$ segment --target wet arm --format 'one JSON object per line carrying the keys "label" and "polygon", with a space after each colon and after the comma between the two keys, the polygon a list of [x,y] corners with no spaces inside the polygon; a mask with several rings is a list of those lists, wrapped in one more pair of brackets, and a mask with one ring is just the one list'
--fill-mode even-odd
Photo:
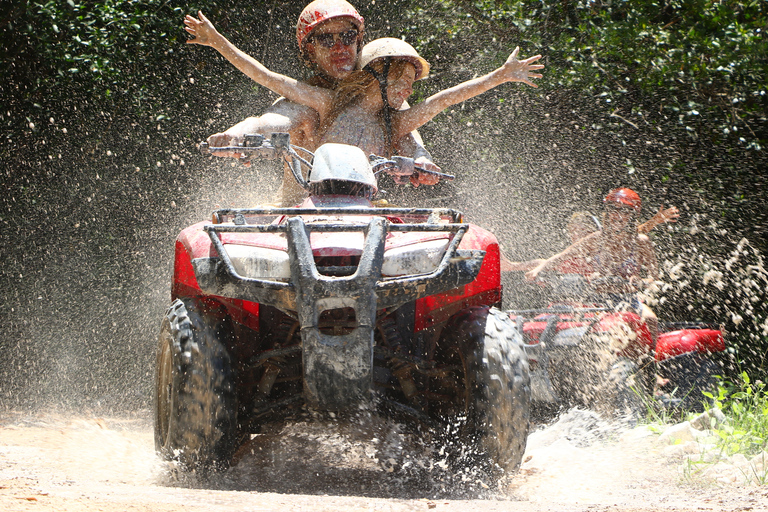
{"label": "wet arm", "polygon": [[650,219],[638,227],[638,233],[643,234],[647,234],[657,226],[667,222],[677,222],[679,215],[679,209],[673,206],[665,210],[662,205],[656,214]]}
{"label": "wet arm", "polygon": [[239,70],[259,84],[297,103],[308,106],[316,110],[321,116],[325,115],[330,107],[333,93],[325,88],[315,87],[278,73],[273,72],[258,61],[240,50],[219,33],[205,16],[199,11],[199,20],[189,15],[185,18],[185,29],[195,37],[186,42],[190,44],[199,44],[211,47],[215,49]]}
{"label": "wet arm", "polygon": [[575,256],[586,258],[590,251],[590,247],[594,240],[597,240],[597,236],[601,232],[597,232],[575,242],[561,252],[542,261],[532,269],[526,272],[526,279],[530,281],[535,281],[541,272],[556,269],[566,260]]}
{"label": "wet arm", "polygon": [[541,69],[543,65],[533,64],[542,57],[538,55],[521,61],[516,58],[520,48],[516,48],[507,60],[503,66],[486,75],[468,81],[442,91],[428,98],[423,102],[407,110],[397,112],[395,117],[397,133],[402,134],[415,130],[430,120],[448,107],[462,102],[487,91],[503,83],[510,81],[522,82],[535,87],[529,78],[541,78],[540,74],[531,72],[532,70]]}
{"label": "wet arm", "polygon": [[[233,146],[243,142],[245,134],[261,134],[269,137],[274,132],[286,132],[290,134],[292,142],[302,145],[310,142],[315,133],[318,121],[317,112],[306,106],[297,104],[282,97],[274,103],[260,116],[252,116],[234,125],[223,132],[216,133],[208,137],[207,142],[212,147]],[[213,155],[224,157],[241,157],[240,153],[219,152]]]}
{"label": "wet arm", "polygon": [[532,270],[545,261],[544,259],[536,259],[532,260],[515,262],[509,262],[507,266],[506,270],[511,271],[519,271],[526,272]]}

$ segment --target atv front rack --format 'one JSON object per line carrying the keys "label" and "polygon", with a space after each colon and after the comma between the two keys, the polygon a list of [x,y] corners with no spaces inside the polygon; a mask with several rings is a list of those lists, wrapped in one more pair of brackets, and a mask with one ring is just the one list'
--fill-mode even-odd
{"label": "atv front rack", "polygon": [[[218,257],[198,258],[192,261],[200,289],[209,294],[241,299],[275,307],[298,318],[301,330],[305,397],[311,405],[329,409],[342,409],[368,398],[373,380],[373,342],[377,311],[396,308],[420,298],[448,291],[470,283],[477,277],[486,251],[457,249],[469,226],[461,221],[461,213],[448,209],[361,208],[264,209],[217,210],[213,219],[220,222],[232,220],[232,224],[207,224],[203,228],[208,234]],[[289,282],[272,279],[246,277],[238,274],[222,242],[222,233],[282,233],[286,235],[291,277]],[[382,273],[387,232],[444,232],[454,234],[435,270],[427,273],[383,278]],[[309,232],[363,232],[365,240],[357,269],[350,276],[328,276],[320,273],[315,262],[309,236]],[[343,308],[354,309],[357,327],[347,334],[329,335],[319,331],[318,320],[322,312]],[[373,217],[367,223],[353,224],[341,222],[305,223],[301,216],[358,216]],[[248,224],[249,217],[264,221],[265,215],[281,222]],[[396,218],[404,223],[390,222],[389,218]]]}
{"label": "atv front rack", "polygon": [[[440,224],[444,226],[451,226],[460,225],[466,227],[463,223],[463,214],[456,210],[448,208],[393,208],[349,207],[340,208],[325,207],[321,208],[268,208],[218,209],[213,214],[213,224],[219,224],[230,220],[237,225],[245,225],[248,217],[269,217],[311,215],[336,215],[353,216],[351,215],[394,217],[415,221],[409,225],[416,226],[424,224],[432,225],[438,224],[440,220],[448,220],[450,224]],[[425,219],[420,223],[418,219]]]}

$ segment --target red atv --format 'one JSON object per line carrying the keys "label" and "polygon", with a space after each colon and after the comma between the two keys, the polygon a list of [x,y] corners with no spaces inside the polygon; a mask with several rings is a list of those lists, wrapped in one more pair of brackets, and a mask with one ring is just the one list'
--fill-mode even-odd
{"label": "red atv", "polygon": [[705,398],[701,393],[713,387],[715,375],[721,372],[721,367],[711,355],[726,350],[721,328],[700,322],[660,323],[658,339],[654,345],[649,328],[632,308],[609,307],[604,304],[573,301],[572,297],[590,297],[587,281],[580,275],[568,274],[549,281],[561,299],[544,309],[509,311],[523,334],[531,366],[533,401],[542,406],[570,407],[575,406],[596,407],[620,415],[644,411],[655,391],[667,406],[680,407],[686,410],[700,409]]}
{"label": "red atv", "polygon": [[[529,430],[530,376],[521,337],[510,318],[493,306],[501,302],[499,247],[494,235],[462,220],[462,213],[449,209],[376,208],[370,200],[377,187],[374,172],[387,172],[401,179],[414,172],[411,159],[367,158],[359,148],[336,144],[322,145],[308,162],[283,134],[273,134],[271,139],[251,135],[237,148],[207,148],[210,152],[233,150],[255,157],[283,158],[290,162],[297,181],[309,191],[309,197],[296,208],[223,209],[215,211],[211,222],[201,222],[181,231],[176,243],[171,305],[162,323],[157,356],[155,411],[155,442],[158,452],[188,468],[212,469],[226,467],[242,440],[270,422],[283,420],[305,406],[315,410],[353,413],[361,408],[408,416],[442,431],[458,428],[457,459],[473,453],[472,462],[486,461],[489,467],[512,472],[520,464]],[[311,170],[306,181],[300,171],[301,162]]]}

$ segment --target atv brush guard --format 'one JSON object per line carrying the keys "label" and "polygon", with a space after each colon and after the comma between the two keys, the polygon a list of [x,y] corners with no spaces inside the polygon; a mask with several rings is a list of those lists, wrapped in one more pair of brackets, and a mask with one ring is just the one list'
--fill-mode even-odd
{"label": "atv brush guard", "polygon": [[[438,209],[429,211],[378,209],[358,212],[328,208],[309,211],[290,209],[234,211],[218,212],[242,218],[247,214],[288,216],[283,224],[208,225],[203,228],[209,235],[219,257],[194,259],[192,263],[201,289],[208,294],[236,298],[273,306],[285,312],[297,312],[301,328],[305,369],[305,389],[309,403],[317,407],[335,409],[348,406],[350,402],[366,398],[372,383],[373,332],[377,310],[397,307],[413,300],[460,287],[474,280],[480,268],[484,255],[482,251],[462,251],[457,248],[467,228],[466,223],[439,224],[426,223],[408,224],[394,224],[381,217],[375,217],[365,226],[342,224],[307,225],[298,215],[306,214],[319,215],[392,215],[396,213],[425,214],[432,218],[444,212]],[[244,277],[237,272],[222,241],[222,233],[255,233],[283,233],[286,237],[292,278],[290,282]],[[454,234],[436,270],[425,274],[386,278],[382,276],[385,238],[392,231],[448,232]],[[309,232],[365,232],[365,242],[359,264],[352,275],[339,277],[321,274],[315,262],[309,238]],[[335,336],[320,333],[317,320],[324,311],[351,307],[359,326],[350,334]],[[337,351],[342,346],[344,356],[328,358],[327,350]],[[461,216],[456,212],[451,212],[454,217]]]}

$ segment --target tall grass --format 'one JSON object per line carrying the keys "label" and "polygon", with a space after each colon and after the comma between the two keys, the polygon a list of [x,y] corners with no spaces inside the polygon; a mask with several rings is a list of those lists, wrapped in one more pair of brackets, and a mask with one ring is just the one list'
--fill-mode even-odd
{"label": "tall grass", "polygon": [[758,380],[753,382],[746,372],[741,372],[735,382],[721,380],[714,393],[704,393],[712,402],[711,407],[717,407],[725,413],[728,421],[718,425],[712,430],[718,438],[718,446],[724,454],[729,456],[739,453],[745,456],[750,457],[765,451],[768,440],[768,392],[764,382]]}

